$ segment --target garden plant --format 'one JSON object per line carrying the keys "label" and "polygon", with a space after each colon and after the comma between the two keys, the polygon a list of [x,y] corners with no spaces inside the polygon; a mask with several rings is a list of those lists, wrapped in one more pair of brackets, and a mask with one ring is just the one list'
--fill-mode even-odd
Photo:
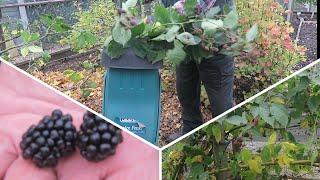
{"label": "garden plant", "polygon": [[[320,91],[319,66],[306,73],[303,73],[279,86],[275,89],[257,98],[252,102],[236,110],[232,113],[203,128],[194,134],[164,151],[163,166],[163,177],[166,179],[210,179],[214,178],[219,179],[227,178],[242,179],[261,179],[298,178],[304,174],[312,175],[320,165],[320,137],[319,133],[320,121]],[[254,145],[259,141],[263,142],[262,148],[256,148],[247,146],[251,140]],[[294,132],[295,127],[300,129],[297,131],[304,132],[307,139],[302,141],[301,136]]]}

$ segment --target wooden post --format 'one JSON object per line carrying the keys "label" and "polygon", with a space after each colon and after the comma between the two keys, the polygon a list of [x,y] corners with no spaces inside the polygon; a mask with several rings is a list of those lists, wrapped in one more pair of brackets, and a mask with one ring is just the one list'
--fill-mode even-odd
{"label": "wooden post", "polygon": [[[29,22],[28,23],[28,19],[25,6],[19,6],[20,17],[23,23],[23,27],[26,31],[27,30]],[[24,0],[18,0],[18,3],[24,3]]]}
{"label": "wooden post", "polygon": [[[292,11],[293,0],[289,0],[288,6],[288,10]],[[292,13],[290,11],[287,16],[287,21],[290,22],[291,21],[291,17]]]}
{"label": "wooden post", "polygon": [[[5,49],[6,47],[4,41],[5,41],[4,34],[1,23],[0,25],[0,42],[3,42],[1,43],[0,44],[0,49],[1,51]],[[0,21],[2,18],[2,12],[0,7]]]}

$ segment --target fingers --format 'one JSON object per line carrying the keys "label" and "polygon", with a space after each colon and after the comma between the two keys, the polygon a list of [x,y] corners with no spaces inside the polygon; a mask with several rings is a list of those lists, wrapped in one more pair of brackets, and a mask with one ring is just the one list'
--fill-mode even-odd
{"label": "fingers", "polygon": [[15,151],[14,145],[12,141],[8,136],[9,135],[0,132],[0,158],[1,156],[0,165],[0,179],[3,179],[5,175],[7,170],[17,157],[17,153]]}
{"label": "fingers", "polygon": [[27,161],[19,157],[18,159],[14,161],[7,171],[5,176],[4,179],[5,180],[53,180],[57,180],[56,175],[53,169],[51,168],[41,168],[41,169],[35,166],[31,161]]}

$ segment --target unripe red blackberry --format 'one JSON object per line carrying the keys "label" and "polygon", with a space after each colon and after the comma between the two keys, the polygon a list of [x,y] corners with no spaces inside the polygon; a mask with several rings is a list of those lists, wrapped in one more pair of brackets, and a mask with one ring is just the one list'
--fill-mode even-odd
{"label": "unripe red blackberry", "polygon": [[101,161],[105,159],[109,156],[114,154],[117,146],[122,141],[122,137],[121,130],[110,123],[95,115],[90,112],[86,112],[83,117],[83,122],[80,127],[81,130],[78,132],[78,136],[77,145],[80,149],[80,153],[83,157],[89,161],[95,161],[93,162]]}
{"label": "unripe red blackberry", "polygon": [[23,158],[27,159],[31,159],[39,167],[52,167],[56,166],[60,157],[64,157],[69,155],[75,151],[75,147],[77,133],[75,127],[72,123],[72,118],[70,114],[63,115],[60,110],[54,110],[50,116],[44,116],[42,120],[36,125],[32,125],[23,135],[20,143],[20,147],[22,150]]}

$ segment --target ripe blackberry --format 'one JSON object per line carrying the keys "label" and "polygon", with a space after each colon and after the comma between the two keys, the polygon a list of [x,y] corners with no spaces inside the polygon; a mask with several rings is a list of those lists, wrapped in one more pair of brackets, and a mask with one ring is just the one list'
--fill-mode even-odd
{"label": "ripe blackberry", "polygon": [[95,161],[93,162],[101,161],[105,159],[109,156],[114,154],[117,145],[122,141],[122,137],[121,130],[110,123],[104,120],[99,117],[88,111],[84,114],[83,118],[83,122],[80,127],[81,130],[78,133],[78,138],[77,145],[79,148],[82,156],[89,161]]}
{"label": "ripe blackberry", "polygon": [[36,125],[32,125],[23,135],[20,143],[20,147],[22,150],[23,158],[30,159],[35,162],[38,167],[52,167],[56,166],[60,157],[64,157],[70,154],[75,151],[75,146],[77,134],[75,126],[72,123],[72,116],[68,114],[64,115],[62,113],[60,110],[54,110],[50,116],[44,116],[42,120]]}

